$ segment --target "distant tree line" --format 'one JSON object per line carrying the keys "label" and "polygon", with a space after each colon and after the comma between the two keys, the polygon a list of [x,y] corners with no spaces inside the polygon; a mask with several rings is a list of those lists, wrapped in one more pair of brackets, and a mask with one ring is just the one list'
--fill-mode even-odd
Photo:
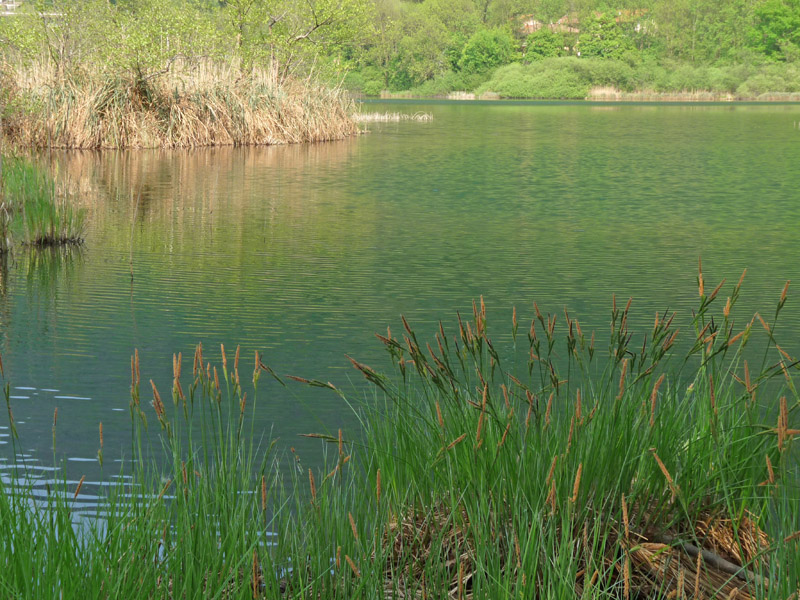
{"label": "distant tree line", "polygon": [[[540,60],[573,78],[602,71],[599,67],[581,67],[571,60],[613,62],[622,76],[589,81],[629,89],[652,84],[654,90],[674,86],[728,90],[773,88],[777,91],[797,92],[796,64],[800,63],[800,0],[481,0],[27,0],[14,18],[0,18],[0,66],[45,60],[60,74],[74,74],[88,69],[148,80],[170,69],[175,61],[235,62],[244,74],[250,69],[268,69],[276,80],[311,74],[369,95],[390,91],[411,90],[425,95],[483,88],[501,68],[518,64],[522,69],[504,71],[529,80],[541,71]],[[747,88],[742,86],[754,77],[758,80]]]}
{"label": "distant tree line", "polygon": [[[373,0],[371,29],[363,39],[346,50],[344,56],[354,69],[347,82],[365,93],[374,94],[384,89],[444,92],[450,89],[474,89],[487,80],[495,68],[513,63],[528,65],[547,58],[573,57],[619,61],[636,70],[665,66],[669,69],[712,67],[729,71],[733,65],[748,65],[770,70],[769,63],[794,63],[800,61],[800,0],[622,0],[616,3],[600,0]],[[736,88],[751,71],[729,74],[728,88]],[[791,88],[792,82],[775,83],[780,89]],[[702,87],[712,85],[698,80]]]}

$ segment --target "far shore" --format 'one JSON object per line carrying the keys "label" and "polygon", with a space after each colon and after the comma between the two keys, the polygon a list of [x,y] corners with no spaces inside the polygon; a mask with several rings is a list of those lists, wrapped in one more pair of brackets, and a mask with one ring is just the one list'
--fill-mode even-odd
{"label": "far shore", "polygon": [[636,103],[646,102],[661,103],[800,103],[800,92],[788,93],[784,92],[766,93],[755,96],[745,96],[728,93],[723,94],[706,91],[692,92],[660,92],[648,91],[626,92],[610,88],[595,88],[583,98],[532,97],[508,97],[492,92],[477,93],[462,91],[451,92],[445,95],[431,96],[420,96],[404,91],[398,92],[382,91],[379,97],[362,96],[361,99],[370,101],[383,100],[440,100],[485,101],[520,100],[531,101],[546,101]]}

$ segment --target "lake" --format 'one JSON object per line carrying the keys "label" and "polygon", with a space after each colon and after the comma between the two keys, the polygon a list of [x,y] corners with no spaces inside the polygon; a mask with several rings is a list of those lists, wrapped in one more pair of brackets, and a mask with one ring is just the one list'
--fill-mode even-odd
{"label": "lake", "polygon": [[[182,352],[184,373],[190,373],[194,346],[202,340],[206,358],[218,362],[223,343],[230,359],[240,343],[244,378],[249,380],[255,350],[278,373],[330,381],[361,396],[361,378],[344,355],[383,369],[389,364],[374,332],[401,331],[400,314],[428,335],[441,319],[452,334],[456,311],[470,313],[473,299],[485,297],[491,333],[508,342],[513,305],[524,323],[532,317],[534,299],[542,309],[562,314],[565,306],[605,343],[612,297],[633,299],[634,327],[651,327],[655,311],[674,310],[684,331],[697,304],[696,265],[702,256],[707,291],[727,277],[718,311],[744,268],[748,270],[738,314],[742,326],[756,309],[771,318],[786,279],[795,281],[777,333],[788,353],[800,354],[800,188],[800,105],[620,105],[526,102],[399,102],[365,103],[364,111],[431,112],[433,121],[368,124],[369,133],[346,141],[304,146],[54,154],[53,163],[90,215],[85,248],[71,251],[17,252],[0,271],[0,344],[23,454],[33,464],[53,464],[52,415],[58,406],[57,461],[65,459],[68,473],[97,475],[98,423],[104,423],[106,472],[118,473],[116,461],[130,455],[130,357],[136,347],[141,355],[142,397],[150,402],[149,379],[169,396],[173,353]],[[319,461],[320,443],[297,434],[357,427],[350,409],[332,392],[295,385],[284,388],[262,375],[257,413],[258,433],[280,437],[279,449],[294,447],[307,463]],[[9,450],[8,429],[2,429],[0,443]]]}

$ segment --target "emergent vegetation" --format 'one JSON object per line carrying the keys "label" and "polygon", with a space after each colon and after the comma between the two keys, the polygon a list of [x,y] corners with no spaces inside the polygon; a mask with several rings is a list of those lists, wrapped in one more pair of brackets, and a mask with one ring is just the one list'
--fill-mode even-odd
{"label": "emergent vegetation", "polygon": [[337,90],[320,84],[318,79],[333,80],[332,70],[315,64],[319,44],[337,44],[364,21],[358,18],[361,0],[267,3],[250,0],[234,0],[221,6],[188,1],[135,0],[113,3],[102,0],[68,2],[28,3],[13,17],[0,18],[0,79],[3,83],[0,111],[7,136],[25,146],[75,148],[146,147],[180,147],[210,145],[270,144],[337,139],[358,131],[348,115],[354,111],[349,100]]}
{"label": "emergent vegetation", "polygon": [[81,209],[75,208],[69,200],[66,190],[59,190],[54,178],[45,170],[33,162],[20,158],[4,158],[0,155],[0,253],[5,253],[16,243],[40,246],[49,246],[69,244],[81,244],[85,222],[85,212]]}
{"label": "emergent vegetation", "polygon": [[[537,306],[530,324],[523,326],[513,311],[508,348],[492,343],[482,300],[468,322],[459,316],[454,336],[441,326],[432,343],[424,343],[404,319],[402,334],[379,336],[395,362],[396,374],[389,378],[354,360],[353,365],[375,386],[376,398],[356,407],[363,431],[311,434],[332,448],[322,471],[307,469],[291,456],[293,478],[285,488],[267,442],[256,440],[248,419],[257,402],[242,391],[239,355],[213,368],[198,345],[189,382],[181,374],[181,356],[173,360],[172,401],[164,401],[151,380],[152,408],[141,398],[138,356],[131,359],[133,479],[119,484],[100,505],[101,516],[78,534],[69,516],[84,480],[38,487],[21,479],[4,480],[0,501],[0,561],[4,594],[10,597],[63,597],[388,598],[790,598],[800,586],[800,495],[795,443],[798,397],[793,376],[798,363],[774,342],[778,319],[787,298],[785,287],[769,322],[758,315],[742,322],[733,317],[742,281],[732,287],[720,312],[723,284],[708,294],[699,274],[699,306],[691,321],[692,334],[679,337],[673,315],[661,313],[643,338],[628,330],[632,304],[611,306],[611,336],[607,347],[568,313],[543,315]],[[148,422],[159,429],[168,455],[162,469],[149,462],[141,441]],[[288,385],[255,356],[253,385],[266,375]],[[294,378],[343,396],[330,383]],[[18,445],[10,403],[8,421],[13,443]],[[102,426],[98,438],[98,460],[103,458]],[[679,344],[687,349],[684,357],[672,355]]]}

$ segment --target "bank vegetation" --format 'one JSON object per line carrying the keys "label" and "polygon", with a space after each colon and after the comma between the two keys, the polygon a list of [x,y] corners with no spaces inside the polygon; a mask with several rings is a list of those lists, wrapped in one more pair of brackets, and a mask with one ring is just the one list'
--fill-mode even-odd
{"label": "bank vegetation", "polygon": [[282,6],[268,6],[253,2],[232,2],[224,9],[191,2],[138,0],[116,3],[93,0],[86,2],[25,3],[13,17],[0,18],[0,108],[5,138],[22,146],[38,148],[136,148],[274,144],[340,139],[356,133],[351,99],[336,86],[333,71],[315,67],[316,45],[342,35],[348,3],[286,3]]}
{"label": "bank vegetation", "polygon": [[[587,330],[570,312],[542,313],[536,304],[527,323],[513,310],[503,344],[492,340],[483,301],[426,342],[404,318],[398,331],[379,335],[395,367],[388,376],[352,358],[353,366],[373,387],[363,402],[327,382],[277,374],[258,356],[247,358],[221,348],[221,362],[213,365],[200,345],[191,361],[175,355],[172,382],[167,388],[140,374],[138,353],[131,358],[131,477],[105,488],[96,519],[73,528],[71,513],[85,478],[43,483],[24,479],[24,463],[3,478],[0,493],[0,586],[10,597],[271,598],[735,598],[794,599],[800,584],[800,478],[796,461],[798,426],[797,361],[777,342],[781,310],[788,300],[786,287],[767,316],[735,317],[742,283],[706,287],[700,273],[698,306],[690,317],[660,312],[646,333],[628,329],[635,310],[630,303],[612,302],[609,338]],[[254,429],[252,415],[267,408],[244,390],[251,378],[255,389],[271,386],[270,403],[298,382],[341,397],[342,410],[354,410],[362,427],[352,431],[309,431],[324,447],[322,468],[307,468],[298,456],[274,456],[274,444]],[[159,432],[167,455],[153,463],[143,443],[148,427]],[[15,429],[12,400],[6,387],[8,437],[15,452],[24,446]],[[96,453],[102,466],[105,449],[100,425]],[[61,434],[53,417],[54,449]]]}

